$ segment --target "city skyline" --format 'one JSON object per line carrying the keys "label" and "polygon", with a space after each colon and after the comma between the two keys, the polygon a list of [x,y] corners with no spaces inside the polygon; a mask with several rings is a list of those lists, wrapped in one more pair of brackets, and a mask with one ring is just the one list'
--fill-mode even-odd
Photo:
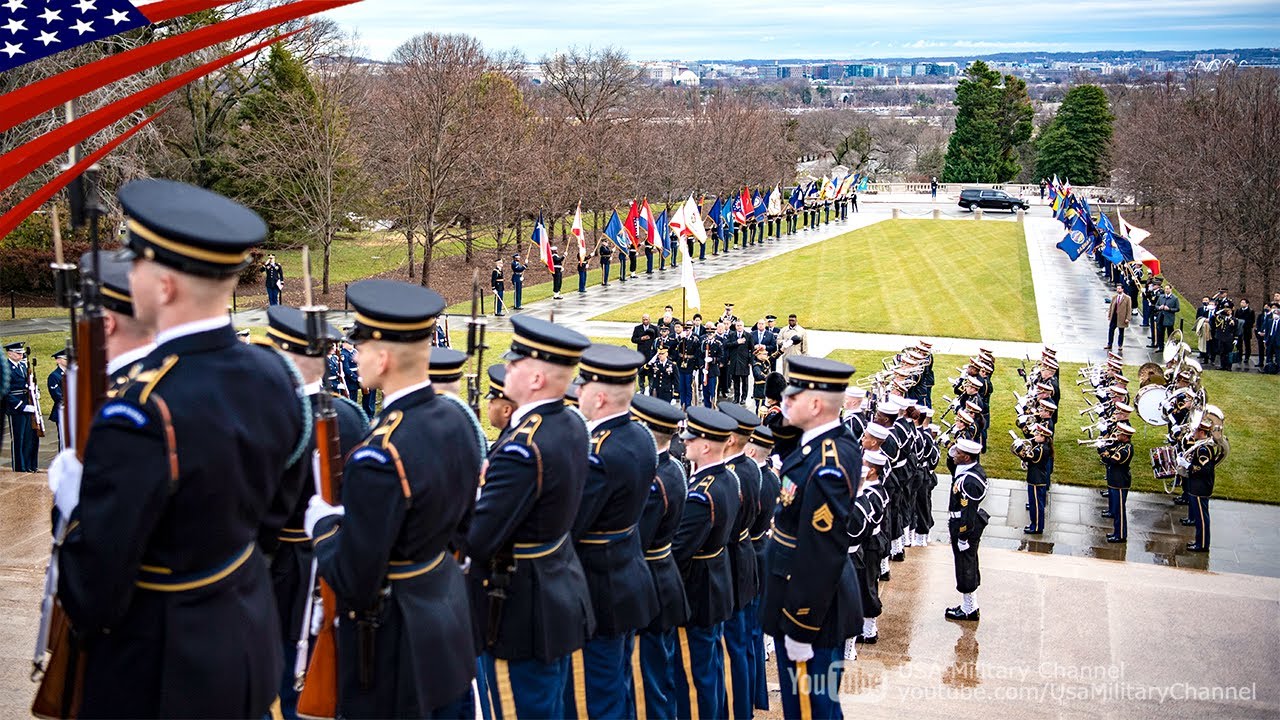
{"label": "city skyline", "polygon": [[573,0],[543,0],[532,15],[529,3],[506,2],[438,4],[419,0],[367,0],[325,14],[345,29],[358,33],[358,43],[368,57],[384,61],[404,40],[426,31],[475,35],[490,51],[520,50],[530,61],[570,46],[618,47],[638,61],[682,59],[837,59],[972,56],[1006,52],[1071,52],[1273,47],[1280,36],[1280,17],[1272,0],[1134,0],[1122,6],[1102,0],[1070,0],[1033,6],[980,0],[959,5],[945,0],[917,0],[908,4],[881,2],[839,6],[822,0],[797,0],[784,4],[754,0],[708,0],[695,4],[659,0],[643,3],[594,4]]}

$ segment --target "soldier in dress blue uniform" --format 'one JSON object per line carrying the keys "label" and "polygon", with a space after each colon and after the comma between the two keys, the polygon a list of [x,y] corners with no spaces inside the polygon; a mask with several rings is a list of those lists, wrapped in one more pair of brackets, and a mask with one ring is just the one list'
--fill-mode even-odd
{"label": "soldier in dress blue uniform", "polygon": [[[769,460],[775,444],[774,436],[770,428],[760,425],[753,429],[746,447],[746,456],[755,463],[760,474],[760,486],[758,510],[750,529],[750,537],[756,563],[756,574],[761,586],[766,578],[766,556],[768,537],[782,484]],[[758,593],[756,597],[748,606],[746,620],[751,636],[753,665],[752,670],[754,674],[751,683],[751,701],[755,709],[769,710],[765,663],[767,656],[765,646],[765,635],[760,623],[759,612],[761,598]]]}
{"label": "soldier in dress blue uniform", "polygon": [[[669,357],[669,344],[659,344],[656,349],[656,354],[648,366],[653,396],[669,403],[675,399],[678,379],[678,367]],[[663,334],[667,333],[664,328]]]}
{"label": "soldier in dress blue uniform", "polygon": [[505,298],[505,287],[502,264],[500,260],[494,262],[494,267],[491,273],[491,290],[495,297],[494,310],[495,317],[504,315],[506,307]]}
{"label": "soldier in dress blue uniform", "polygon": [[357,317],[349,338],[360,348],[360,372],[366,384],[384,391],[385,407],[362,442],[347,457],[339,507],[329,505],[318,495],[312,496],[306,515],[306,531],[313,540],[319,571],[338,598],[338,713],[344,717],[471,717],[474,713],[470,688],[476,669],[465,577],[451,552],[471,510],[482,460],[480,447],[456,440],[458,429],[470,423],[460,406],[442,399],[432,387],[428,371],[434,325],[445,304],[437,293],[416,285],[390,280],[366,280],[350,285],[346,296]]}
{"label": "soldier in dress blue uniform", "polygon": [[739,490],[736,480],[722,460],[726,441],[738,422],[718,411],[694,406],[687,410],[684,430],[679,436],[684,443],[685,457],[693,470],[684,511],[672,545],[673,556],[680,567],[690,610],[688,622],[677,629],[679,666],[675,669],[677,717],[696,717],[717,718],[729,716],[726,658],[723,641],[723,623],[732,616],[734,609],[734,580],[726,548],[734,539],[731,535],[739,510]]}
{"label": "soldier in dress blue uniform", "polygon": [[326,365],[325,386],[332,394],[349,397],[349,390],[345,375],[344,365],[341,342],[336,340],[326,356]]}
{"label": "soldier in dress blue uniform", "polygon": [[61,423],[62,410],[64,402],[65,381],[65,372],[67,364],[67,351],[63,349],[53,353],[52,358],[55,362],[55,369],[48,375],[46,384],[52,403],[49,420],[54,423],[57,429],[59,450],[64,449],[67,443]]}
{"label": "soldier in dress blue uniform", "polygon": [[1135,429],[1126,422],[1121,422],[1116,425],[1114,442],[1098,448],[1099,456],[1106,469],[1106,482],[1108,489],[1108,510],[1102,515],[1113,519],[1113,532],[1107,536],[1107,541],[1114,543],[1127,542],[1127,496],[1132,483],[1130,465],[1133,455],[1133,447],[1131,439]]}
{"label": "soldier in dress blue uniform", "polygon": [[[1188,501],[1189,517],[1180,520],[1181,524],[1195,526],[1195,540],[1185,546],[1193,552],[1207,552],[1210,547],[1210,528],[1209,501],[1214,489],[1216,465],[1224,458],[1222,448],[1211,441],[1210,434],[1213,430],[1212,424],[1206,417],[1196,429],[1190,441],[1192,445],[1182,452],[1178,460],[1178,468],[1186,473],[1184,485]],[[1210,441],[1196,446],[1203,441]]]}
{"label": "soldier in dress blue uniform", "polygon": [[[505,436],[489,457],[468,536],[474,616],[483,653],[481,690],[488,698],[489,718],[566,716],[565,699],[571,665],[582,658],[577,653],[595,633],[595,618],[584,572],[569,538],[588,475],[589,436],[584,422],[567,408],[564,399],[576,365],[591,341],[581,334],[533,317],[513,316],[514,337],[508,354],[504,393],[517,407]],[[574,710],[579,717],[587,717],[584,668],[574,667]]]}
{"label": "soldier in dress blue uniform", "polygon": [[658,612],[652,622],[637,634],[634,653],[638,653],[639,671],[633,679],[634,717],[673,720],[678,717],[675,678],[677,658],[677,627],[687,622],[689,610],[682,577],[672,551],[672,543],[681,520],[688,490],[686,475],[682,464],[671,456],[670,445],[685,415],[670,404],[644,394],[634,394],[631,411],[636,423],[652,434],[658,454],[658,463],[639,526],[640,539],[658,598]]}
{"label": "soldier in dress blue uniform", "polygon": [[522,261],[519,253],[512,254],[512,259],[510,264],[511,276],[515,301],[513,309],[518,310],[522,309],[523,275],[527,267]]}
{"label": "soldier in dress blue uniform", "polygon": [[599,252],[602,274],[602,287],[608,287],[609,275],[613,252],[612,243],[608,242],[601,242]]}
{"label": "soldier in dress blue uniform", "polygon": [[[312,471],[312,452],[315,448],[314,434],[302,459],[306,479],[292,513],[277,537],[279,544],[271,560],[271,576],[281,630],[284,661],[280,690],[281,712],[285,718],[295,718],[298,693],[294,688],[296,673],[307,665],[305,658],[300,668],[297,662],[298,644],[304,633],[310,638],[312,617],[307,612],[315,578],[312,574],[313,552],[305,527],[305,513],[316,486]],[[297,309],[281,305],[268,307],[268,341],[291,359],[301,376],[304,392],[314,405],[319,394],[327,391],[320,385],[325,368],[323,355],[328,342],[341,338],[337,330],[325,324],[325,336],[316,343],[309,342],[306,314]],[[344,398],[334,398],[333,405],[337,418],[339,445],[343,458],[363,439],[369,428],[369,419],[357,405]],[[315,606],[313,614],[321,610]]]}
{"label": "soldier in dress blue uniform", "polygon": [[357,351],[351,342],[343,340],[340,347],[340,357],[342,365],[342,375],[345,381],[347,397],[354,402],[360,397],[361,381],[357,359]]}
{"label": "soldier in dress blue uniform", "polygon": [[34,409],[30,404],[28,389],[28,381],[29,371],[22,342],[15,342],[5,345],[7,359],[8,390],[6,396],[5,413],[9,420],[12,457],[12,469],[16,472],[35,472],[37,468],[36,450],[38,446],[38,439],[32,426],[32,420]]}
{"label": "soldier in dress blue uniform", "polygon": [[[656,475],[658,453],[651,434],[631,420],[630,408],[637,372],[646,359],[637,351],[611,345],[593,345],[584,352],[579,365],[579,406],[588,423],[591,447],[588,476],[571,536],[586,576],[596,619],[596,632],[580,652],[584,673],[588,717],[624,717],[632,712],[627,700],[632,688],[632,658],[627,653],[636,631],[649,625],[660,610],[653,579],[644,559],[645,548],[637,531]],[[578,717],[571,687],[566,698],[566,717]],[[574,667],[572,679],[578,680],[578,669]]]}
{"label": "soldier in dress blue uniform", "polygon": [[955,464],[949,506],[949,529],[958,591],[963,595],[961,604],[947,609],[944,614],[948,620],[977,621],[981,617],[975,593],[980,584],[980,572],[978,550],[982,534],[990,517],[979,507],[987,492],[988,481],[984,470],[979,462],[982,446],[978,441],[971,439],[958,439],[949,452]]}
{"label": "soldier in dress blue uniform", "polygon": [[486,408],[486,415],[490,425],[499,432],[498,439],[491,445],[490,449],[503,441],[516,406],[505,394],[506,365],[502,364],[490,365],[487,371],[489,382],[489,389],[485,397],[487,401]]}
{"label": "soldier in dress blue uniform", "polygon": [[270,254],[263,266],[265,288],[268,296],[269,306],[280,304],[280,297],[283,287],[284,274],[282,267],[277,261],[274,254]]}
{"label": "soldier in dress blue uniform", "polygon": [[860,482],[861,450],[840,420],[843,393],[854,370],[853,366],[826,359],[797,355],[789,358],[784,373],[788,383],[782,409],[789,425],[802,429],[801,445],[782,463],[780,505],[775,515],[762,611],[763,631],[784,641],[777,654],[784,716],[790,717],[840,717],[839,682],[845,641],[860,631],[863,622],[856,572],[848,555],[848,518]]}
{"label": "soldier in dress blue uniform", "polygon": [[746,447],[760,420],[755,413],[736,403],[720,402],[716,409],[732,418],[738,424],[726,443],[723,462],[738,481],[741,501],[738,514],[732,528],[728,550],[734,581],[734,613],[725,623],[723,632],[729,666],[726,670],[726,687],[733,689],[729,700],[733,717],[750,718],[753,714],[755,665],[763,659],[756,657],[753,640],[759,582],[756,554],[750,534],[760,511],[761,475],[758,464],[745,454]]}
{"label": "soldier in dress blue uniform", "polygon": [[1030,513],[1030,522],[1024,529],[1025,534],[1043,534],[1046,503],[1051,480],[1053,452],[1052,431],[1044,424],[1036,423],[1031,426],[1029,442],[1021,441],[1014,444],[1014,454],[1021,459],[1026,472],[1027,496]]}
{"label": "soldier in dress blue uniform", "polygon": [[700,355],[704,377],[702,392],[704,407],[713,408],[718,396],[717,388],[725,361],[724,354],[724,337],[716,332],[714,323],[708,322],[706,331],[703,335],[701,342]]}
{"label": "soldier in dress blue uniform", "polygon": [[266,237],[267,225],[252,211],[207,190],[166,180],[139,180],[122,187],[117,195],[127,218],[126,244],[134,259],[131,280],[138,322],[157,329],[155,351],[118,375],[94,421],[81,468],[71,448],[59,454],[49,474],[56,505],[55,522],[70,521],[60,556],[59,598],[84,648],[82,717],[263,717],[276,699],[282,670],[279,626],[267,566],[258,547],[272,548],[301,490],[304,452],[309,438],[309,409],[291,364],[270,349],[239,343],[226,311],[238,275],[250,262],[250,249]]}
{"label": "soldier in dress blue uniform", "polygon": [[[149,354],[154,347],[154,332],[135,317],[129,274],[132,264],[115,253],[100,252],[98,257],[100,299],[104,312],[104,327],[106,339],[107,372],[112,379]],[[85,253],[81,258],[79,268],[93,268],[92,253]]]}

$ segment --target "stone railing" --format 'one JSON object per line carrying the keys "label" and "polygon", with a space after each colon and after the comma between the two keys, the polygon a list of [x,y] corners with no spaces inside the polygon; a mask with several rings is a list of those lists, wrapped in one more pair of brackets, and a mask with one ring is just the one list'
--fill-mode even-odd
{"label": "stone railing", "polygon": [[[1040,193],[1039,184],[989,184],[967,183],[940,183],[938,187],[939,194],[958,195],[963,189],[999,189],[1019,197],[1038,198]],[[929,183],[890,182],[885,183],[872,182],[868,184],[867,192],[874,194],[930,194],[931,187]],[[1072,193],[1091,199],[1118,201],[1124,201],[1123,195],[1113,188],[1100,186],[1072,187]]]}

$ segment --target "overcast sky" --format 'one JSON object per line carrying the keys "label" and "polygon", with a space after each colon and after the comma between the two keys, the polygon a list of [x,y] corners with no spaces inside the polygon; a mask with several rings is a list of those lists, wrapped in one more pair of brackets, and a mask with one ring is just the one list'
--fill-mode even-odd
{"label": "overcast sky", "polygon": [[365,0],[327,14],[345,27],[357,31],[370,57],[383,60],[405,39],[426,31],[474,34],[490,50],[520,49],[531,60],[567,46],[617,46],[637,60],[681,59],[822,58],[976,55],[1007,51],[1059,51],[1265,47],[1280,46],[1280,0],[1066,0],[1021,2],[1017,0],[867,0],[838,2],[818,0],[593,0],[542,0],[520,2],[459,0]]}

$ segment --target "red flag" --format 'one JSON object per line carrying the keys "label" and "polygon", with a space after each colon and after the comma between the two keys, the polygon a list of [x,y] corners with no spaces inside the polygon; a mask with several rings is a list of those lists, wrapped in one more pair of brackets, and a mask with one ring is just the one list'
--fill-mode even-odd
{"label": "red flag", "polygon": [[624,222],[624,230],[630,239],[633,247],[638,248],[640,244],[639,235],[640,205],[635,202],[631,201],[629,210]]}
{"label": "red flag", "polygon": [[734,211],[734,220],[740,223],[746,223],[751,216],[754,205],[752,197],[749,189],[744,187]]}
{"label": "red flag", "polygon": [[642,202],[640,213],[640,218],[644,225],[646,232],[648,245],[659,249],[662,245],[661,241],[651,208],[646,197]]}

